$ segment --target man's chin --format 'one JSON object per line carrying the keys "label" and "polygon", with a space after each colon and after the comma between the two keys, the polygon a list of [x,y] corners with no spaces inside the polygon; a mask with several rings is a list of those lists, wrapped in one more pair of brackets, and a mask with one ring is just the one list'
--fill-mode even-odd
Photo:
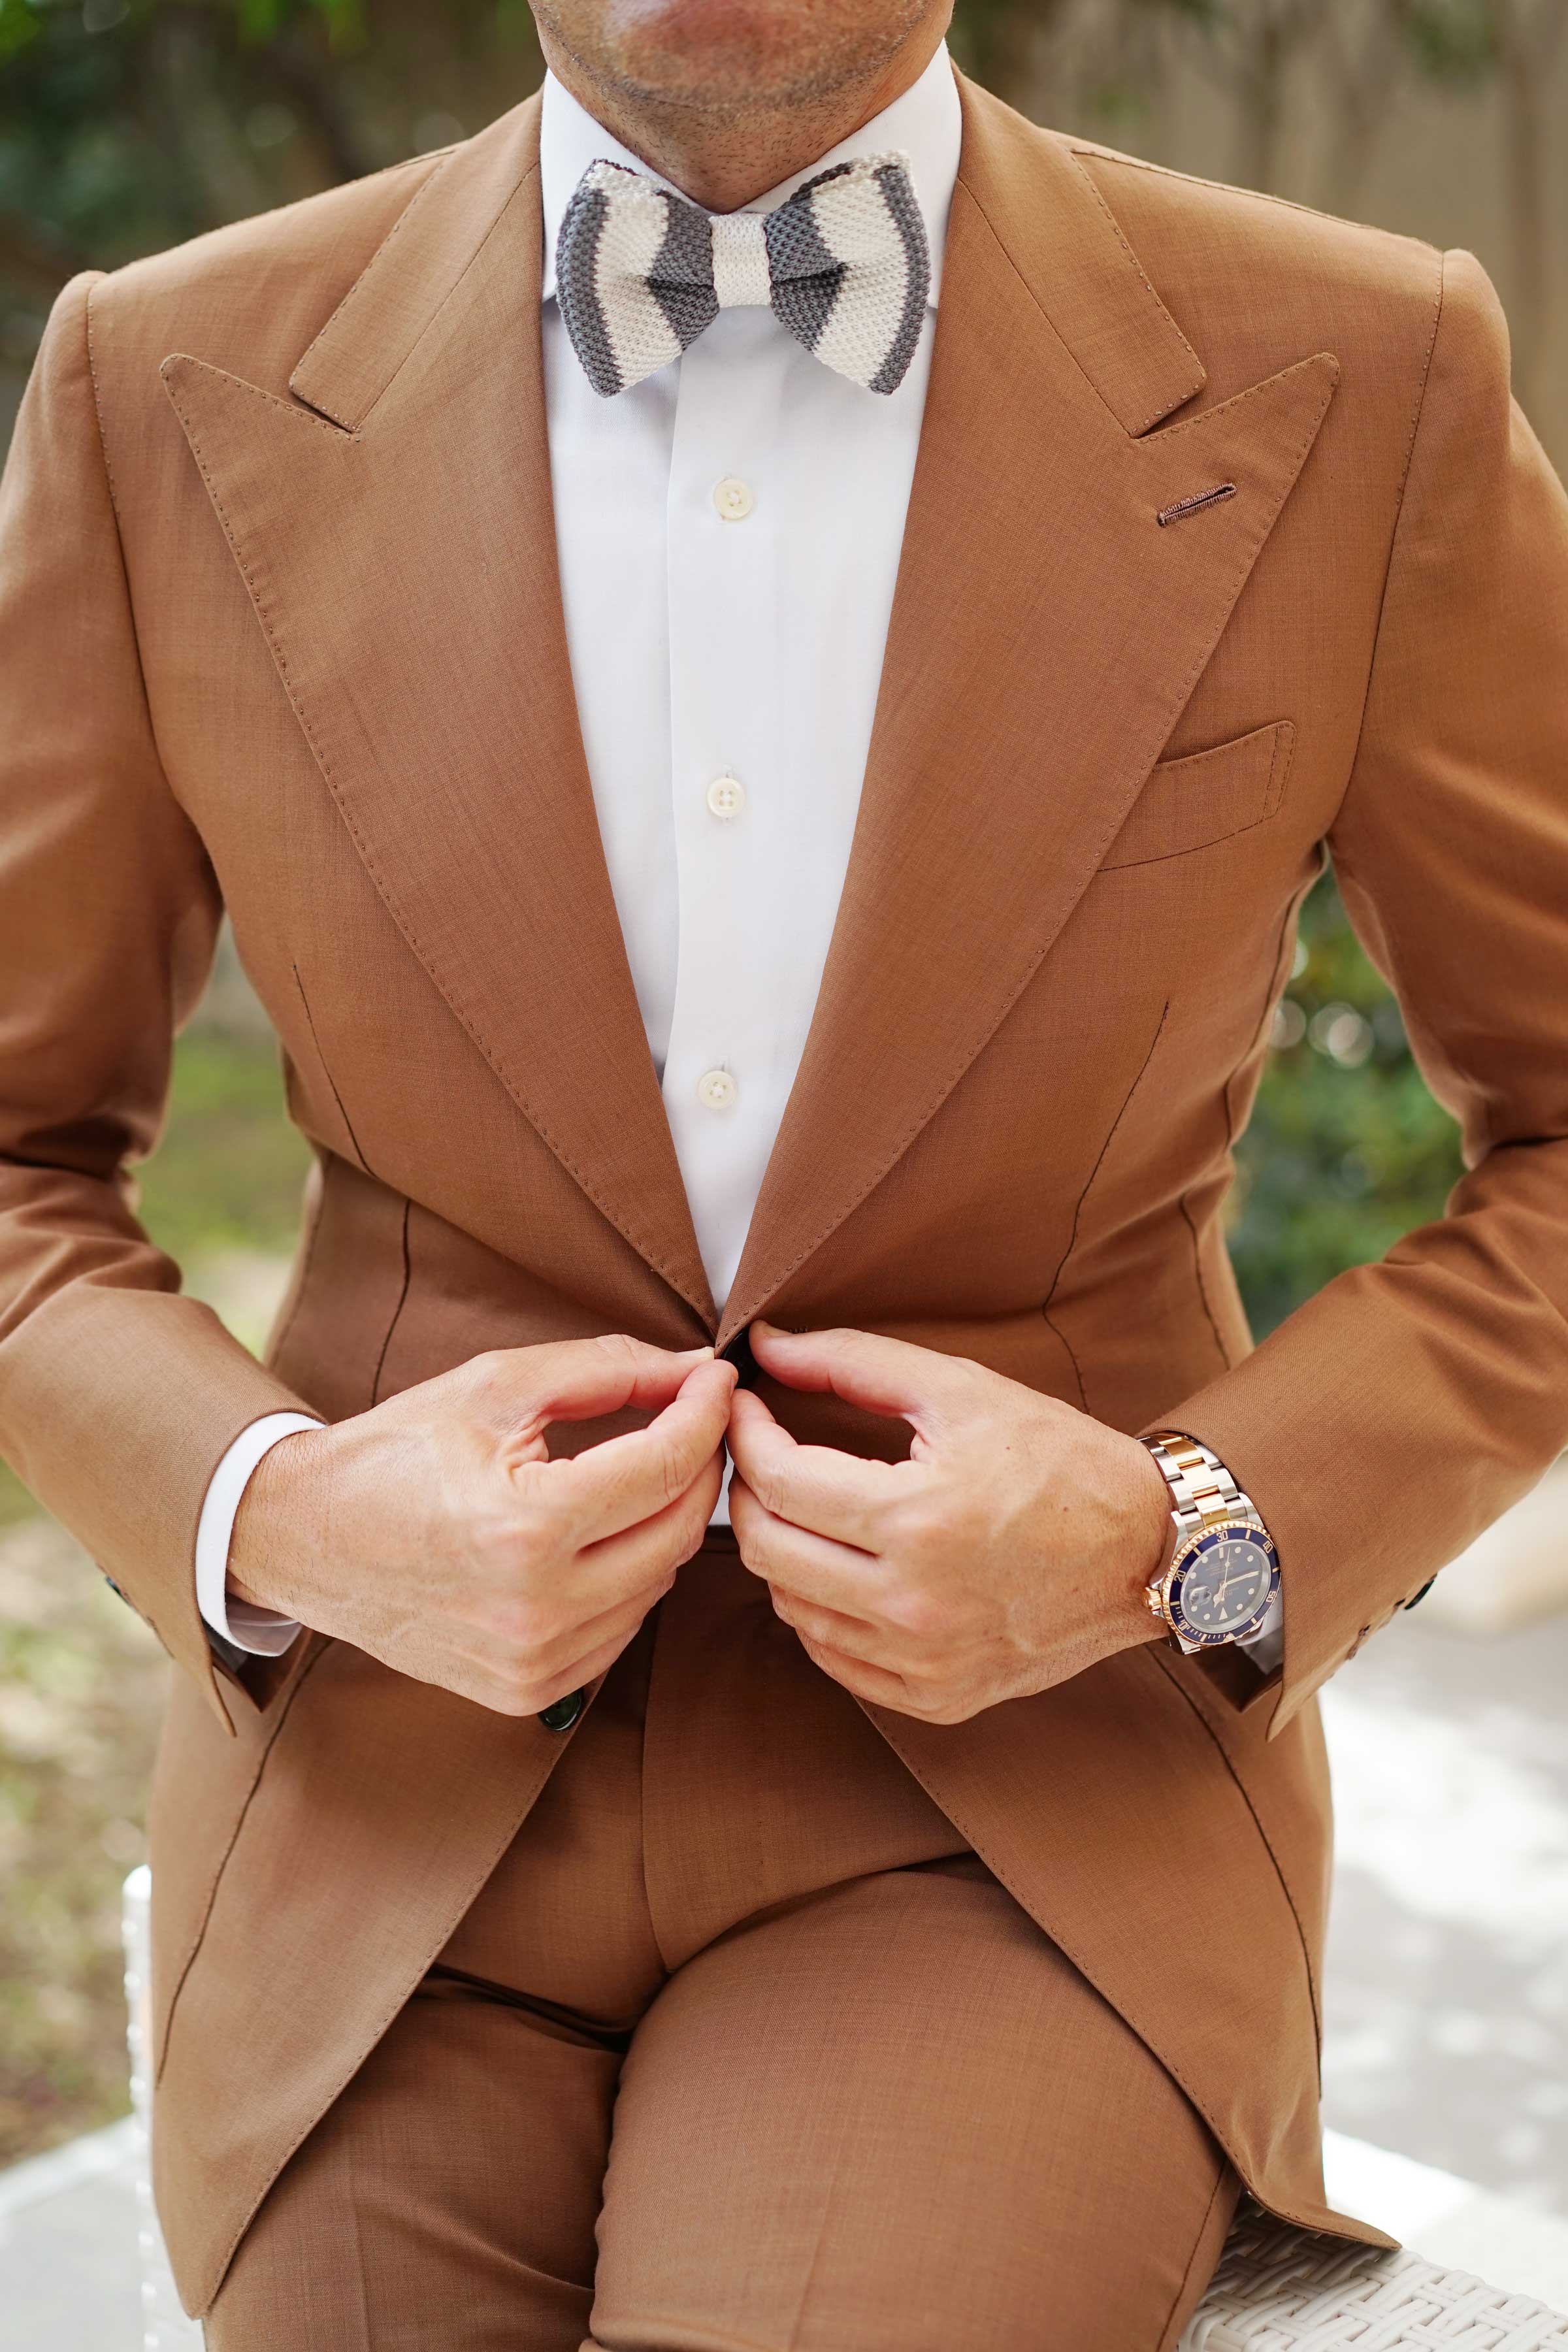
{"label": "man's chin", "polygon": [[675,107],[720,116],[812,103],[868,77],[895,55],[924,15],[919,0],[542,0],[535,13],[591,76],[644,104]]}

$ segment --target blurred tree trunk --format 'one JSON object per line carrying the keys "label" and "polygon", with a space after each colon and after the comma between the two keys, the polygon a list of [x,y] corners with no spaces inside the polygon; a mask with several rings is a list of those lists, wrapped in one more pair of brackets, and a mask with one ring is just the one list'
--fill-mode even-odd
{"label": "blurred tree trunk", "polygon": [[1383,136],[1409,59],[1405,34],[1409,0],[1331,0],[1322,14],[1322,57],[1329,103],[1329,121],[1319,201],[1326,209],[1351,217],[1358,216],[1373,155]]}
{"label": "blurred tree trunk", "polygon": [[1235,177],[1241,185],[1279,194],[1289,74],[1300,55],[1321,30],[1325,8],[1335,0],[1224,0],[1214,7],[1182,5],[1172,12],[1189,18],[1196,37],[1196,58],[1201,69],[1228,93],[1235,104]]}
{"label": "blurred tree trunk", "polygon": [[1270,192],[1278,186],[1278,167],[1284,104],[1284,78],[1290,52],[1288,28],[1279,12],[1263,0],[1246,42],[1237,84],[1241,100],[1237,131],[1237,175],[1242,185]]}
{"label": "blurred tree trunk", "polygon": [[1550,263],[1549,140],[1548,130],[1552,76],[1568,25],[1568,0],[1488,0],[1506,121],[1505,169],[1509,213],[1515,389],[1527,411],[1536,414],[1546,389],[1542,376],[1554,285]]}

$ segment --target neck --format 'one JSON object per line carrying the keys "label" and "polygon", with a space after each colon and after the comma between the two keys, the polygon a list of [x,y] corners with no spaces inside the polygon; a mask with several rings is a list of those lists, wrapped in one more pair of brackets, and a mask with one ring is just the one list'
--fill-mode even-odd
{"label": "neck", "polygon": [[769,104],[765,97],[742,109],[710,117],[689,106],[601,83],[541,24],[539,32],[547,65],[574,98],[613,136],[661,176],[708,211],[731,213],[809,166],[889,106],[919,79],[941,44],[946,26],[941,16],[921,25],[875,74],[815,97]]}

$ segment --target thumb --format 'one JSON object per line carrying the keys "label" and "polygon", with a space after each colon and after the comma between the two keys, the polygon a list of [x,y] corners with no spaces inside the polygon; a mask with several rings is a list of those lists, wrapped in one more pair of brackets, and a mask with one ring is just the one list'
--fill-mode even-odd
{"label": "thumb", "polygon": [[595,1418],[633,1406],[657,1411],[669,1404],[694,1371],[714,1361],[710,1345],[675,1353],[621,1333],[508,1350],[496,1359],[495,1394],[512,1420],[523,1414],[540,1423]]}
{"label": "thumb", "polygon": [[830,1393],[869,1412],[905,1418],[924,1437],[932,1438],[975,1412],[975,1365],[909,1342],[848,1328],[791,1334],[762,1321],[752,1321],[748,1332],[756,1361],[769,1376],[794,1389]]}

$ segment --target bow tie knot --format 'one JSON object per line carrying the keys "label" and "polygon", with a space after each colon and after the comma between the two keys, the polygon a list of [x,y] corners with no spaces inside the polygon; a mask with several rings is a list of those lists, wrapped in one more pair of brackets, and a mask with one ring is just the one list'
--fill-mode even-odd
{"label": "bow tie knot", "polygon": [[772,287],[764,217],[757,214],[741,214],[710,216],[714,291],[719,309],[771,305]]}
{"label": "bow tie knot", "polygon": [[825,364],[874,392],[890,394],[903,379],[914,352],[931,285],[930,249],[904,156],[888,153],[829,167],[770,213],[713,215],[631,169],[601,159],[585,172],[563,218],[556,255],[557,293],[573,347],[595,391],[610,397],[679,357],[723,309],[767,305],[784,327]]}

